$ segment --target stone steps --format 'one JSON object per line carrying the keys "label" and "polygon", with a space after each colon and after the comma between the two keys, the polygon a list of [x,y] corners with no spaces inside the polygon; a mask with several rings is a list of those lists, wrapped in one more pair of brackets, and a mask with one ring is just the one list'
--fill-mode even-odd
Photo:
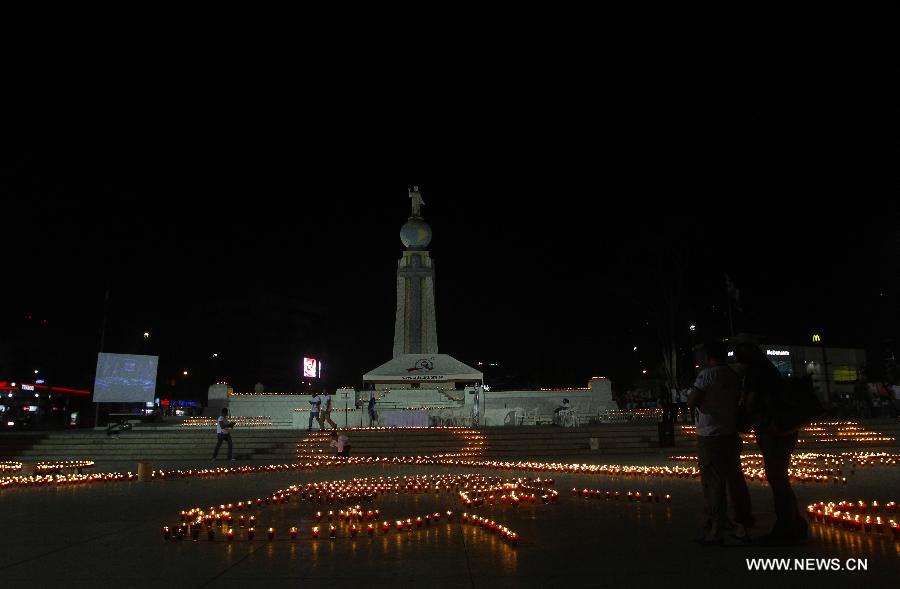
{"label": "stone steps", "polygon": [[[34,459],[88,459],[102,461],[163,460],[207,460],[216,441],[213,430],[171,427],[137,427],[116,437],[107,436],[103,431],[88,430],[57,432],[21,432],[0,434],[0,457]],[[694,436],[682,432],[679,423],[676,427],[674,448],[658,448],[656,424],[606,424],[574,428],[565,428],[541,426],[491,427],[480,429],[485,457],[512,460],[562,456],[590,458],[618,454],[693,454]],[[409,430],[366,431],[350,432],[353,454],[359,456],[409,456],[462,451],[467,441],[459,434],[437,429]],[[317,456],[320,448],[326,456],[333,452],[328,446],[330,436],[304,430],[247,428],[236,430],[233,436],[236,458],[288,463],[298,460],[298,445],[306,439],[301,460]],[[809,451],[880,450],[885,448],[895,451],[898,444],[894,442],[880,445],[809,443],[799,444],[798,449]],[[867,429],[900,438],[900,423],[863,423]],[[590,438],[597,438],[599,449],[590,451]],[[756,452],[755,444],[746,444],[745,451]]]}

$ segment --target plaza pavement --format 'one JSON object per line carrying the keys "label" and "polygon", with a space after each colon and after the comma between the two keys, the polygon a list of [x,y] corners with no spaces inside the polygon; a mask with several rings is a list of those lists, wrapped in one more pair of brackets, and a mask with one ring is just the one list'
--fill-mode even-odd
{"label": "plaza pavement", "polygon": [[[355,466],[303,472],[285,472],[217,478],[102,484],[90,487],[9,489],[0,493],[0,586],[5,587],[368,587],[701,587],[788,587],[803,583],[840,588],[862,583],[868,588],[896,586],[900,565],[900,542],[812,525],[812,540],[805,546],[778,548],[746,547],[734,548],[702,547],[692,542],[702,518],[701,489],[697,480],[573,475],[552,475],[561,494],[558,504],[519,508],[480,508],[481,512],[518,532],[521,539],[517,548],[472,526],[444,525],[385,536],[310,540],[313,511],[326,508],[298,502],[257,510],[259,532],[254,542],[164,542],[159,528],[176,523],[179,510],[261,496],[291,484],[354,477],[433,473],[517,474],[513,471],[407,466]],[[813,483],[794,485],[802,505],[817,500],[865,499],[896,500],[900,471],[895,467],[859,468],[847,486]],[[868,572],[747,572],[746,557],[868,558]],[[460,501],[452,494],[430,495],[388,495],[374,503],[389,521],[439,510],[461,511]],[[625,491],[636,490],[673,495],[672,505],[575,499],[567,492],[572,486]],[[751,482],[751,493],[759,522],[756,533],[765,532],[774,518],[767,486]],[[660,456],[626,456],[605,458],[604,463],[661,463]],[[280,532],[275,542],[267,542],[263,530],[273,524]],[[285,538],[288,527],[298,525],[301,534],[294,543]],[[102,464],[102,470],[134,469],[128,465]],[[210,466],[213,462],[191,465],[178,462],[157,467]]]}

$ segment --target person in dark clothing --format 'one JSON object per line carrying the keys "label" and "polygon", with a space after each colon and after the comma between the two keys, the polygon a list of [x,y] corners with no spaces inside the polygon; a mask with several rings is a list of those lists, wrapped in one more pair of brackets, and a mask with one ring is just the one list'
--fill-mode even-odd
{"label": "person in dark clothing", "polygon": [[370,397],[368,404],[368,412],[370,419],[370,427],[374,427],[377,419],[376,404],[376,399],[374,393]]}
{"label": "person in dark clothing", "polygon": [[776,520],[772,531],[760,539],[763,544],[785,544],[798,543],[806,540],[808,526],[799,509],[788,475],[792,453],[797,443],[797,432],[780,432],[775,426],[775,417],[778,413],[780,397],[785,391],[785,383],[780,373],[756,344],[744,341],[736,347],[735,353],[737,360],[745,366],[742,393],[748,417],[756,434],[757,443],[763,456],[766,477],[772,491]]}

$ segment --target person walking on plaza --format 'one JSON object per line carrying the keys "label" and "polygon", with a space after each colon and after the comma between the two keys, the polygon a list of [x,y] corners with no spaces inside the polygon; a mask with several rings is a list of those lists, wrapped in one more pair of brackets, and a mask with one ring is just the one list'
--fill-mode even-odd
{"label": "person walking on plaza", "polygon": [[320,431],[324,431],[326,422],[330,424],[333,430],[337,430],[336,423],[331,419],[330,415],[332,408],[332,398],[324,388],[323,391],[319,396],[320,402],[318,419],[320,426]]}
{"label": "person walking on plaza", "polygon": [[374,427],[377,419],[376,404],[376,398],[374,392],[373,392],[368,402],[368,412],[370,419],[370,427]]}
{"label": "person walking on plaza", "polygon": [[318,394],[313,394],[309,402],[310,404],[310,414],[308,427],[308,431],[311,431],[314,418],[318,422],[321,400]]}
{"label": "person walking on plaza", "polygon": [[[698,374],[687,402],[688,407],[698,409],[697,436],[698,459],[702,485],[708,516],[708,528],[705,534],[699,541],[704,544],[745,544],[749,542],[748,528],[754,523],[749,493],[740,462],[742,441],[737,432],[737,417],[741,388],[740,378],[727,364],[727,354],[724,344],[718,341],[712,341],[704,345],[707,366]],[[726,489],[731,498],[734,515],[734,525],[729,520],[727,510]]]}
{"label": "person walking on plaza", "polygon": [[745,368],[743,383],[743,392],[749,420],[756,434],[757,442],[762,454],[766,477],[772,491],[776,520],[772,531],[760,539],[761,543],[773,545],[800,543],[807,539],[808,525],[802,516],[789,479],[791,454],[797,443],[797,431],[781,432],[776,425],[780,400],[787,390],[786,383],[778,370],[768,359],[763,351],[754,343],[745,341],[739,344],[735,351],[736,358]]}
{"label": "person walking on plaza", "polygon": [[216,460],[218,453],[223,441],[226,441],[228,446],[228,460],[234,460],[233,455],[233,445],[231,437],[231,430],[236,423],[228,421],[229,413],[227,408],[223,408],[220,415],[217,420],[216,431],[218,440],[214,450],[213,460]]}

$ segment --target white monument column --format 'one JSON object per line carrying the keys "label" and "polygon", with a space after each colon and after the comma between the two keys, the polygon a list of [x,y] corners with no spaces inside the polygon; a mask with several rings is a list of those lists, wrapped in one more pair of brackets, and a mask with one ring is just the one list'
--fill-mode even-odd
{"label": "white monument column", "polygon": [[393,357],[403,354],[433,354],[438,352],[437,342],[434,291],[434,274],[433,263],[426,248],[430,243],[432,235],[431,229],[421,216],[421,207],[424,203],[416,185],[410,192],[412,214],[400,230],[400,238],[406,249],[398,263],[397,282],[397,304],[393,353]]}

